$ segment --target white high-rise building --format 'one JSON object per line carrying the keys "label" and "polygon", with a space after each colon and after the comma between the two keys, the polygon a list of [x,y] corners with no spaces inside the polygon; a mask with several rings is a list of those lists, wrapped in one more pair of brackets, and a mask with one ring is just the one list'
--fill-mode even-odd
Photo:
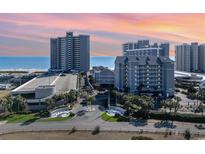
{"label": "white high-rise building", "polygon": [[175,48],[175,49],[176,54],[175,52],[176,59],[175,57],[176,61],[176,69],[180,71],[185,71],[190,72],[191,70],[191,48],[189,44],[183,43],[185,44],[179,45],[178,44]]}
{"label": "white high-rise building", "polygon": [[195,72],[205,72],[205,44],[198,45],[198,43],[196,42],[189,44],[183,43],[185,44],[175,46],[176,65],[176,69],[180,71]]}
{"label": "white high-rise building", "polygon": [[169,43],[163,43],[159,44],[155,43],[151,45],[149,42],[149,40],[140,40],[137,42],[130,42],[123,44],[123,56],[159,56],[164,56],[168,57],[169,55]]}

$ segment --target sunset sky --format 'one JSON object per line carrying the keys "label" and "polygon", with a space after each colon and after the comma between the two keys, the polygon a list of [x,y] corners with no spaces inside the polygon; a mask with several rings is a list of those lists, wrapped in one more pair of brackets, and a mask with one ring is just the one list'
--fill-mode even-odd
{"label": "sunset sky", "polygon": [[136,41],[140,39],[149,39],[153,42],[170,42],[171,45],[170,54],[174,56],[174,45],[185,42],[189,43],[194,42],[205,43],[205,14],[131,14],[99,14],[93,13],[95,14],[0,14],[0,56],[49,56],[49,40],[51,37],[64,36],[67,31],[72,31],[76,34],[86,34],[90,35],[91,43],[91,56],[115,56],[121,54],[121,46],[123,42]]}

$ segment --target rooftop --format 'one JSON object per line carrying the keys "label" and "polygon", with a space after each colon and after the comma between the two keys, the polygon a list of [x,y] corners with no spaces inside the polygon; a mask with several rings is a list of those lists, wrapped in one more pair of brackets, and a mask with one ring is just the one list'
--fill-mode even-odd
{"label": "rooftop", "polygon": [[33,92],[35,92],[35,89],[39,87],[48,86],[55,86],[57,94],[58,92],[69,91],[71,89],[76,89],[77,81],[77,75],[67,74],[66,73],[63,77],[61,74],[63,73],[53,73],[49,74],[48,73],[41,75],[25,83],[12,91],[13,94]]}

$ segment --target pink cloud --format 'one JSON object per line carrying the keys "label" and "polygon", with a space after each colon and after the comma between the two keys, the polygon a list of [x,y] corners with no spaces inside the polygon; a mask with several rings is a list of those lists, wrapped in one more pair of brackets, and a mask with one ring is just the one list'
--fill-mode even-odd
{"label": "pink cloud", "polygon": [[[122,41],[126,40],[131,35],[150,37],[155,38],[161,40],[165,40],[176,43],[196,41],[203,43],[205,42],[205,19],[205,14],[0,14],[0,37],[5,37],[26,40],[38,42],[43,43],[49,48],[49,38],[51,37],[64,36],[66,31],[73,30],[73,31],[78,30],[87,32],[89,35],[89,31],[96,31],[95,35],[91,35],[91,40],[95,43],[101,43],[106,44],[103,46],[104,50],[101,47],[93,49],[91,48],[93,54],[97,55],[101,55],[108,54],[106,55],[120,54],[121,51],[117,51],[115,48],[111,53],[109,49],[111,44],[117,48],[117,46],[121,46]],[[20,52],[17,49],[11,49],[15,55]],[[117,34],[122,34],[124,38],[119,38],[114,35]],[[110,33],[110,36],[106,36],[102,34],[103,32]],[[39,53],[43,50],[39,46]],[[49,51],[43,51],[46,55]],[[5,52],[10,50],[9,49],[5,49]],[[173,44],[172,46],[172,54],[173,52]],[[28,51],[29,55],[31,53]],[[119,49],[122,47],[118,47]]]}

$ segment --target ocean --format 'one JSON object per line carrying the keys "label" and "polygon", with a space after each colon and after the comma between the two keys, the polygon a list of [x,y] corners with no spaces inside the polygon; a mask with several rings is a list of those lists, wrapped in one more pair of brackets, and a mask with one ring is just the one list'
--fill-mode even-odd
{"label": "ocean", "polygon": [[[49,69],[50,65],[50,62],[49,57],[0,57],[0,70],[27,70],[31,69],[38,70],[45,70]],[[114,69],[114,62],[116,57],[114,56],[91,56],[90,59],[90,65],[91,69],[93,66],[103,66],[107,67],[111,69]],[[170,57],[170,58],[174,60],[174,57]]]}
{"label": "ocean", "polygon": [[[11,56],[13,57],[0,57],[0,70],[27,70],[32,69],[41,70],[45,70],[49,69],[50,65],[50,62],[49,57],[15,57]],[[93,66],[103,66],[107,67],[111,69],[114,69],[114,65],[115,57],[113,56],[94,56],[90,57],[90,65],[91,69]]]}

